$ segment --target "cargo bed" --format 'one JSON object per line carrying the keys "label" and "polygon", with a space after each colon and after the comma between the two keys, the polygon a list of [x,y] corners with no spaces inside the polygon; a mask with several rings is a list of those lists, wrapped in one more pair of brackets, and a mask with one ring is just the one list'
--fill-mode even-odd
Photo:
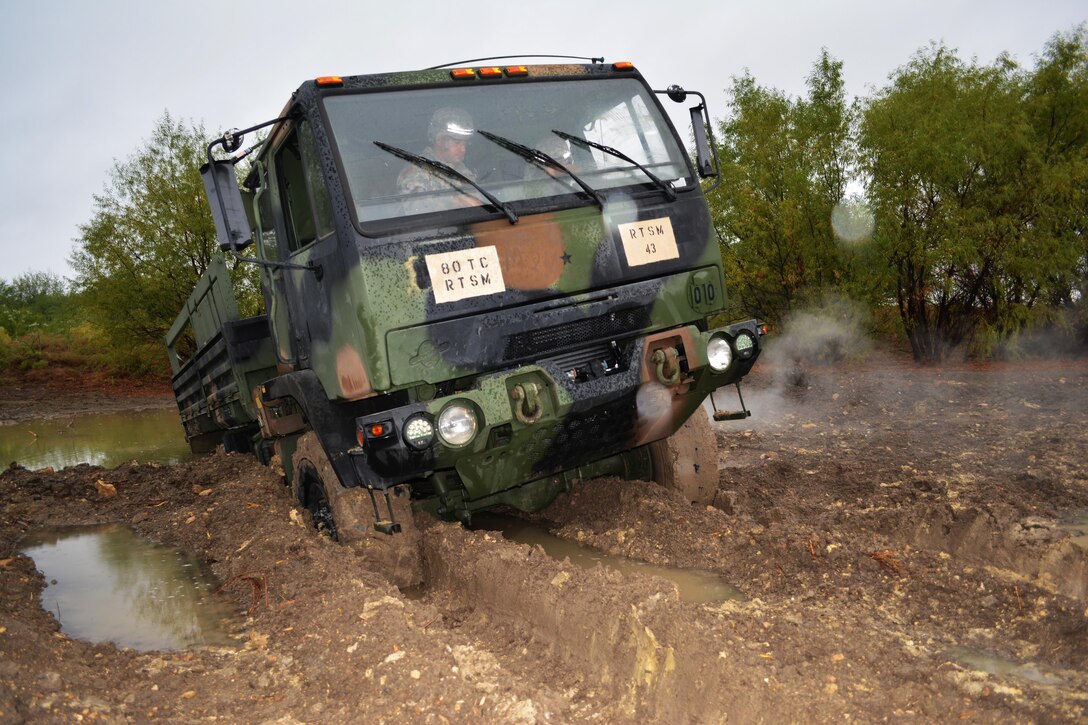
{"label": "cargo bed", "polygon": [[[276,375],[276,359],[267,316],[240,318],[226,266],[221,257],[217,257],[202,278],[166,337],[173,373],[171,381],[187,440],[195,453],[209,450],[220,442],[227,431],[235,431],[241,439],[257,431],[256,414],[251,394],[253,387]],[[196,351],[186,360],[181,351],[196,346]]]}

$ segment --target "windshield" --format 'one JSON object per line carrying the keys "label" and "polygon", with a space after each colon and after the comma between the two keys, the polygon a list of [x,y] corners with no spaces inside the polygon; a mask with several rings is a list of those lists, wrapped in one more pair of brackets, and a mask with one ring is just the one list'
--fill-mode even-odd
{"label": "windshield", "polygon": [[[512,208],[521,213],[549,204],[596,204],[595,192],[630,185],[654,186],[647,170],[670,187],[681,188],[695,183],[683,152],[644,85],[633,78],[482,85],[333,95],[323,99],[358,220],[362,224],[413,215],[473,207],[500,208],[510,217]],[[601,145],[622,153],[627,159],[601,149]],[[564,136],[593,142],[581,145]]]}

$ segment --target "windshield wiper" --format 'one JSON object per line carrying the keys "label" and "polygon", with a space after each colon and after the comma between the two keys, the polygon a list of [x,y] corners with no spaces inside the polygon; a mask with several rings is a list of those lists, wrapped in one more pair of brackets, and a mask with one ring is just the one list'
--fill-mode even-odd
{"label": "windshield wiper", "polygon": [[375,145],[387,152],[415,164],[435,170],[448,177],[460,180],[470,185],[482,194],[492,205],[501,210],[512,224],[516,224],[518,220],[517,214],[506,204],[498,199],[479,184],[454,168],[442,162],[425,157],[378,141],[373,141]]}
{"label": "windshield wiper", "polygon": [[614,148],[578,137],[565,132],[552,129],[553,133],[566,140],[584,147],[591,147],[627,162],[640,170],[659,188],[663,191],[670,202],[676,200],[676,191],[641,164]]}
{"label": "windshield wiper", "polygon": [[600,194],[571,170],[547,154],[537,149],[532,148],[511,140],[483,130],[477,130],[481,135],[504,148],[541,167],[557,169],[565,173],[581,187],[583,191],[591,197],[602,210],[604,206],[604,201]]}

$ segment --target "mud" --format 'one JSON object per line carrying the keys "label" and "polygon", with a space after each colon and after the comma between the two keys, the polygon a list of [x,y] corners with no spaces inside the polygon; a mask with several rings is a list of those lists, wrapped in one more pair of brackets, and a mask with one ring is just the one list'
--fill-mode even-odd
{"label": "mud", "polygon": [[[323,722],[711,722],[734,721],[1083,722],[1088,701],[1088,604],[1084,535],[1074,524],[1088,515],[1088,365],[1067,363],[932,369],[886,364],[774,374],[762,370],[745,392],[753,419],[717,427],[723,466],[711,506],[691,506],[677,493],[643,482],[604,480],[583,485],[540,514],[562,537],[652,564],[716,571],[743,591],[746,600],[707,605],[679,601],[674,585],[662,579],[581,568],[490,532],[421,520],[426,585],[408,597],[345,549],[312,531],[276,476],[242,456],[227,453],[173,466],[72,467],[55,473],[12,468],[0,475],[0,722],[136,721]],[[223,595],[247,616],[235,646],[146,653],[69,639],[37,602],[44,581],[17,548],[22,535],[41,527],[112,522],[126,524],[152,540],[196,552],[227,585]]]}
{"label": "mud", "polygon": [[0,426],[33,419],[52,418],[118,411],[177,409],[168,381],[122,379],[105,374],[87,374],[63,368],[48,368],[41,370],[21,372],[8,370],[0,378]]}

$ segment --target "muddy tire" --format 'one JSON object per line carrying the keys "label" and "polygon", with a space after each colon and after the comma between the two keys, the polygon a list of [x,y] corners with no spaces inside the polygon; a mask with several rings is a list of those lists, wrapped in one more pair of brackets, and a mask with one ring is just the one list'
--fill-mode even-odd
{"label": "muddy tire", "polygon": [[[422,582],[421,536],[411,509],[409,492],[406,487],[390,491],[394,515],[402,530],[395,534],[386,534],[375,530],[374,506],[369,492],[359,487],[346,488],[342,486],[315,434],[309,431],[300,438],[292,462],[292,494],[307,509],[307,516],[316,528],[349,548],[363,560],[367,568],[385,575],[398,587],[412,586]],[[381,513],[386,514],[384,495],[375,491]]]}
{"label": "muddy tire", "polygon": [[323,481],[319,478],[311,476],[313,468],[307,468],[299,472],[304,481],[299,498],[306,510],[305,519],[311,525],[320,533],[328,536],[334,540],[338,540],[338,533]]}
{"label": "muddy tire", "polygon": [[696,410],[679,430],[669,438],[650,444],[650,450],[654,481],[661,485],[679,491],[689,502],[707,505],[713,502],[719,482],[717,440],[705,410],[701,407]]}

